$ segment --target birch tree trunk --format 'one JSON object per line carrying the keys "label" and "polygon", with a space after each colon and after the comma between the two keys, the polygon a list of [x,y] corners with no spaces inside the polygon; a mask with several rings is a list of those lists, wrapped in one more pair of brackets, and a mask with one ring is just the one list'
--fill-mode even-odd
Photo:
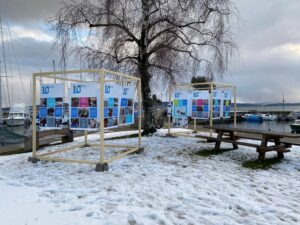
{"label": "birch tree trunk", "polygon": [[143,18],[142,25],[140,43],[138,62],[138,67],[141,78],[142,94],[143,105],[144,111],[144,130],[143,132],[145,135],[156,132],[156,126],[154,114],[153,109],[153,101],[151,97],[151,88],[150,86],[151,76],[149,72],[149,61],[147,51],[149,43],[149,11],[150,9],[149,0],[142,0],[142,20]]}

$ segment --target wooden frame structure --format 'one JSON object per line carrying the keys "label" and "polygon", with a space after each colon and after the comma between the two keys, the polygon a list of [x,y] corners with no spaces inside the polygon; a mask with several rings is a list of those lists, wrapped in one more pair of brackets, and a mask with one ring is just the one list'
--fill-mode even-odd
{"label": "wooden frame structure", "polygon": [[[104,171],[108,170],[108,164],[114,161],[122,158],[129,154],[136,152],[143,152],[141,145],[141,82],[140,78],[104,69],[94,69],[92,70],[77,70],[65,71],[49,72],[33,73],[33,97],[32,104],[33,108],[32,131],[32,156],[28,160],[34,163],[41,160],[46,161],[62,162],[73,163],[88,164],[96,166],[96,171]],[[99,75],[99,81],[92,81],[98,83],[100,88],[100,144],[92,144],[88,143],[88,133],[86,130],[84,133],[84,144],[76,145],[66,148],[59,149],[54,151],[41,154],[37,154],[36,118],[37,114],[36,99],[37,77],[42,78],[48,78],[56,80],[61,80],[65,82],[91,82],[89,81],[83,81],[79,79],[73,79],[65,77],[59,77],[55,75],[83,74],[81,73],[93,73]],[[138,110],[139,114],[138,123],[138,146],[113,145],[104,143],[104,86],[106,82],[122,83],[135,82],[138,96]],[[69,151],[74,150],[80,147],[87,147],[85,146],[99,147],[99,151],[100,155],[99,159],[94,161],[63,158],[51,157],[52,155]],[[122,153],[116,155],[106,159],[104,155],[106,147],[121,148],[123,149]],[[105,79],[105,75],[110,75],[119,79]]]}
{"label": "wooden frame structure", "polygon": [[[236,121],[237,123],[236,117],[237,113],[236,98],[236,86],[230,84],[220,83],[211,82],[208,82],[204,83],[196,83],[182,84],[174,85],[169,88],[169,102],[171,102],[173,93],[176,88],[181,88],[185,89],[190,88],[192,89],[196,86],[206,86],[208,87],[198,88],[194,90],[208,90],[210,93],[210,98],[209,100],[210,104],[209,114],[210,112],[209,121],[210,127],[212,127],[214,118],[213,117],[213,91],[219,89],[232,89],[233,93],[234,103],[234,126],[236,129]],[[177,136],[185,136],[194,137],[192,136],[191,136],[185,132],[171,132],[171,126],[172,122],[171,120],[171,116],[168,116],[168,136],[176,135]],[[198,119],[194,118],[194,129],[193,133],[197,133],[197,120]],[[210,136],[212,136],[212,131],[210,128]]]}

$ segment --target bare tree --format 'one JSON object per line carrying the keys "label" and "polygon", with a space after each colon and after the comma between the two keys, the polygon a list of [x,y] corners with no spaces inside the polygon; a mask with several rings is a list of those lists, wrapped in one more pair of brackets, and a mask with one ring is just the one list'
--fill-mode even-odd
{"label": "bare tree", "polygon": [[71,48],[76,50],[76,54],[97,66],[113,67],[122,70],[133,70],[140,76],[142,85],[142,94],[144,110],[144,133],[152,133],[156,131],[153,113],[153,102],[151,96],[151,79],[156,75],[162,76],[173,83],[179,78],[183,76],[183,71],[187,76],[189,67],[195,72],[204,68],[210,77],[215,73],[222,74],[226,71],[229,57],[235,47],[231,33],[232,21],[236,14],[236,10],[230,0],[81,0],[70,0],[65,2],[54,17],[49,19],[49,23],[56,32],[57,40],[61,47],[63,61],[67,58],[67,50]]}

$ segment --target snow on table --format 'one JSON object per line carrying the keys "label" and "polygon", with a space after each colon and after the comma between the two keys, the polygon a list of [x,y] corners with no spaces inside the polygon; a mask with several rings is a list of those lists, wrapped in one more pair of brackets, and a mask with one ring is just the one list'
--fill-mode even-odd
{"label": "snow on table", "polygon": [[[0,224],[10,225],[41,224],[45,225],[118,224],[215,224],[300,224],[300,147],[293,147],[292,152],[286,154],[283,162],[268,170],[249,170],[241,166],[243,161],[257,158],[256,149],[245,147],[211,157],[200,157],[193,153],[202,149],[213,148],[214,143],[197,143],[198,140],[184,137],[170,138],[165,138],[166,130],[160,130],[156,136],[142,138],[142,144],[146,151],[139,155],[131,155],[109,165],[109,171],[102,173],[95,172],[93,167],[88,165],[42,162],[35,164],[27,162],[28,154],[0,157]],[[111,143],[126,144],[134,142],[134,138],[107,141]],[[99,137],[95,134],[88,138],[94,142]],[[87,148],[90,158],[95,151]],[[54,146],[44,150],[54,149],[60,146]],[[83,141],[78,137],[75,142]],[[231,145],[222,144],[223,148]]]}

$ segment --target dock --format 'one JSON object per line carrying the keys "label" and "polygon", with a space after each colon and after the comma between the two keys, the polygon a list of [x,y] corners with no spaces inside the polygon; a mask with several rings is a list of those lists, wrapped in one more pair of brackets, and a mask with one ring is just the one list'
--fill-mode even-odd
{"label": "dock", "polygon": [[[39,137],[38,144],[39,142],[39,148],[41,148],[49,146],[57,145],[69,142],[72,142],[74,138],[84,136],[84,132],[82,131],[71,132],[73,134],[69,134],[71,130],[68,128],[64,128],[66,129],[56,130],[50,130],[38,132],[39,134],[36,136]],[[27,153],[32,151],[31,143],[32,141],[32,137],[28,137],[24,142],[16,144],[11,144],[3,146],[0,145],[0,156],[6,155],[17,154]],[[112,130],[107,130],[107,132],[130,131],[136,130],[136,128],[133,124],[132,126],[126,127],[115,128]],[[89,131],[88,134],[92,134],[100,131]]]}
{"label": "dock", "polygon": [[[69,129],[67,128],[63,128],[65,129],[55,130],[49,130],[41,131],[37,132],[37,142],[39,147],[42,147],[54,144],[55,143],[63,143],[72,142],[73,140],[73,132]],[[5,145],[0,147],[0,155],[4,155],[17,154],[29,152],[32,150],[32,138],[33,137],[29,136],[27,137],[23,137],[23,141],[21,141],[18,143]],[[80,136],[83,134],[79,133],[76,135]]]}

